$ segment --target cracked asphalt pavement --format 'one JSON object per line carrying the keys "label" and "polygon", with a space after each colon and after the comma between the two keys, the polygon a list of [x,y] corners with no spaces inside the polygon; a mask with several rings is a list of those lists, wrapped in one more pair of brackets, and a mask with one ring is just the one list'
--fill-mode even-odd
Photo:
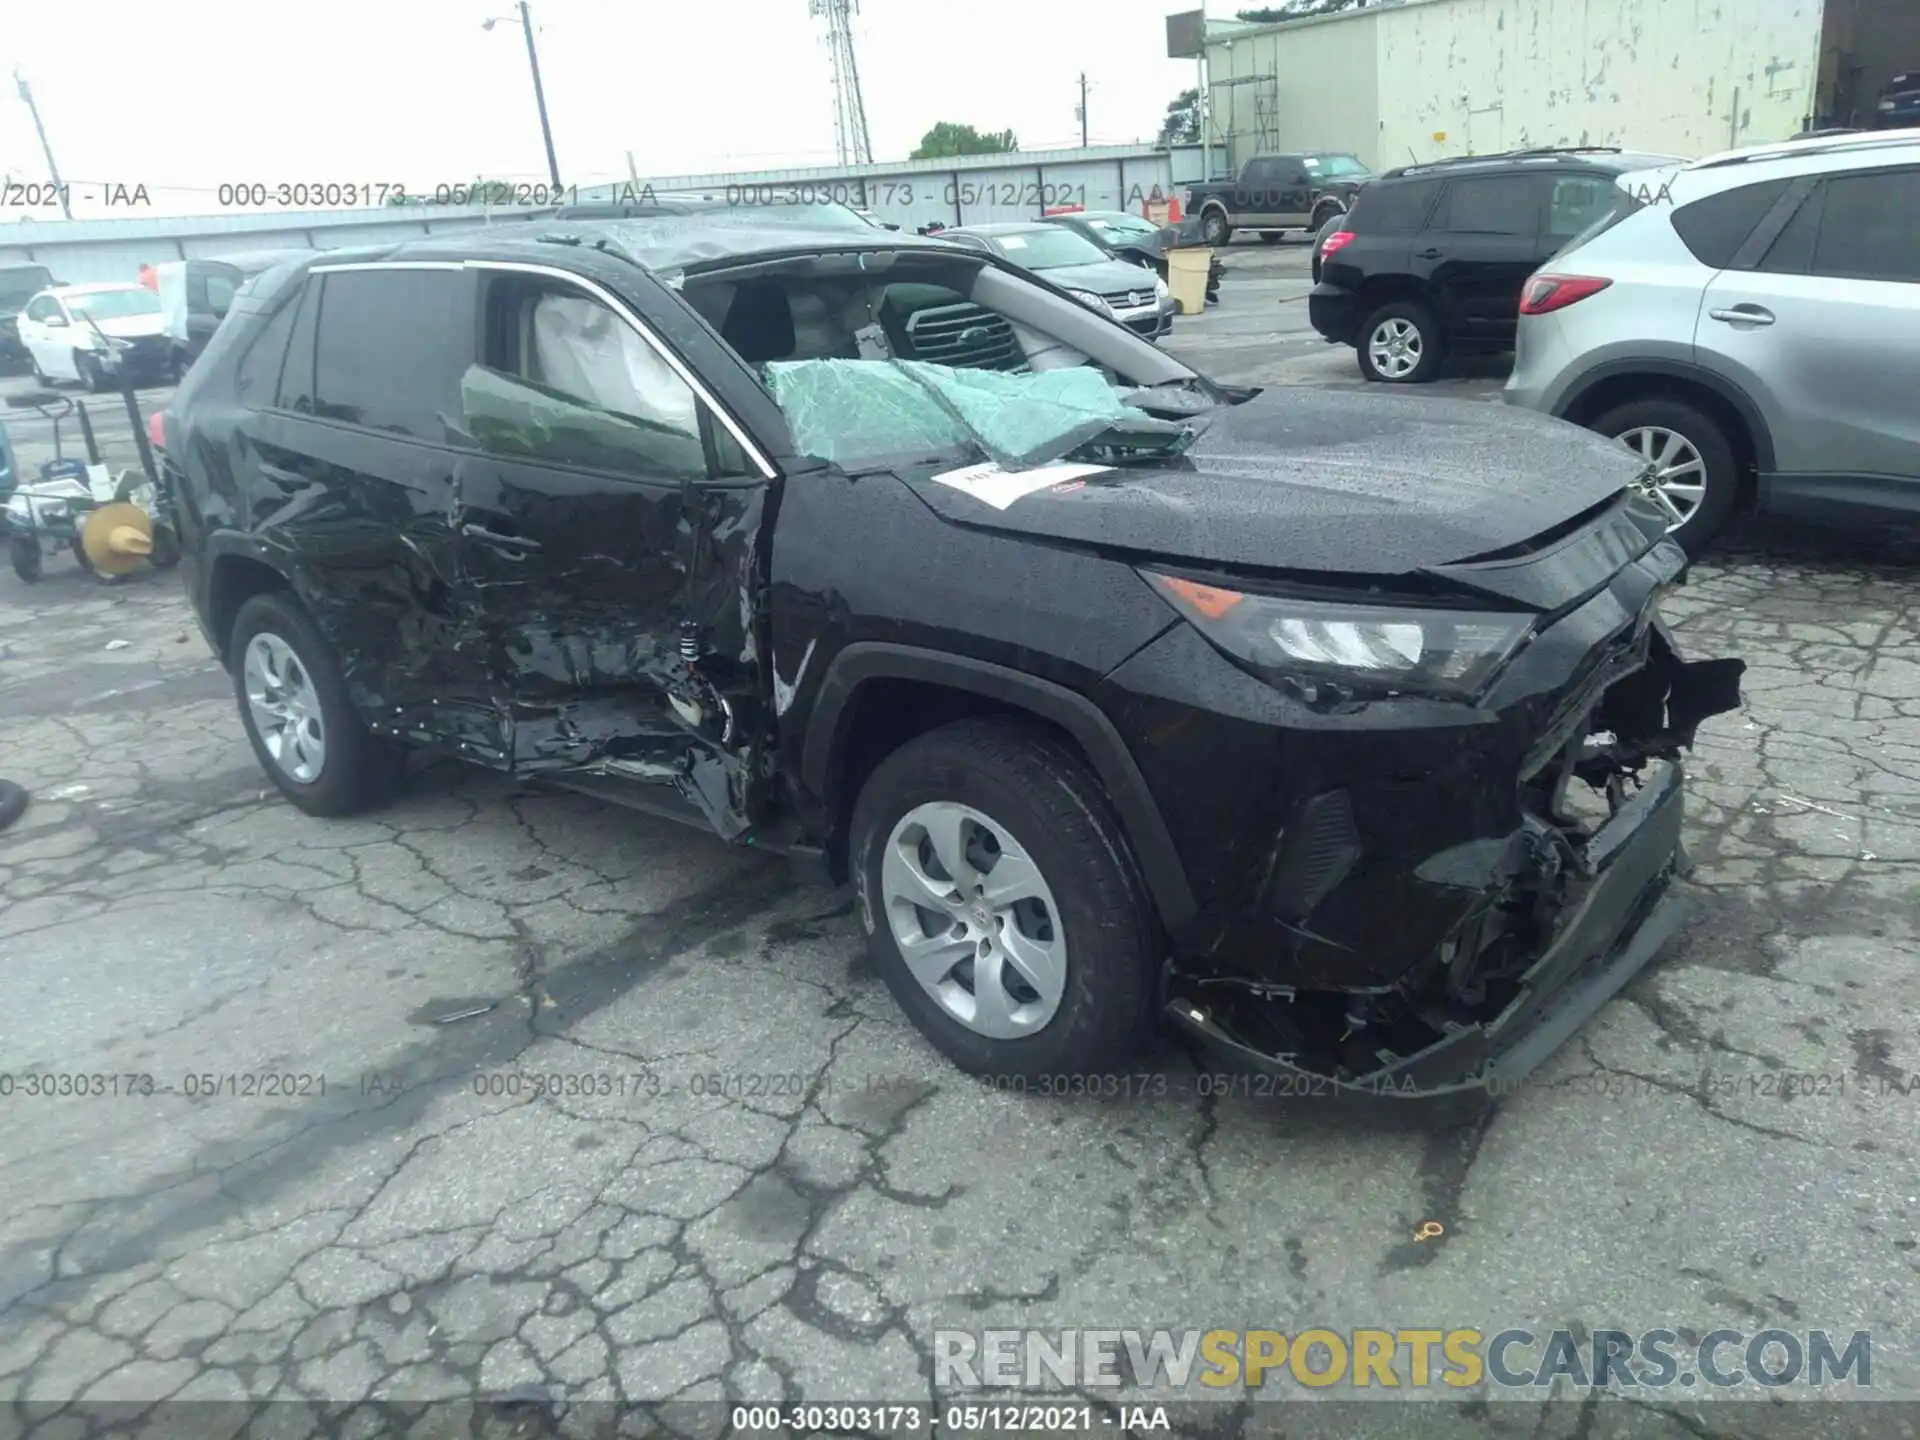
{"label": "cracked asphalt pavement", "polygon": [[[1293,1112],[1211,1086],[1171,1041],[1139,1064],[1156,1081],[1132,1099],[1002,1094],[953,1072],[906,1024],[865,962],[845,896],[794,884],[779,861],[626,811],[444,762],[420,768],[392,808],[354,821],[313,821],[271,795],[173,576],[94,581],[62,557],[33,588],[0,574],[0,773],[31,788],[33,806],[0,840],[0,1400],[53,1435],[87,1433],[74,1401],[426,1401],[514,1391],[583,1403],[689,1398],[927,1401],[936,1328],[1554,1327],[1872,1331],[1875,1388],[1920,1393],[1920,1252],[1920,1042],[1920,602],[1910,541],[1745,530],[1698,568],[1670,611],[1692,653],[1746,658],[1745,709],[1707,723],[1689,767],[1697,916],[1669,952],[1492,1116],[1444,1129]],[[1182,323],[1171,348],[1232,381],[1359,385],[1351,357],[1304,333],[1304,251],[1235,246],[1221,309]],[[1379,1404],[1288,1433],[1731,1435],[1764,1409],[1668,1394],[1561,1411],[1509,1400],[1448,1420]],[[96,1094],[29,1093],[33,1077],[79,1076]],[[1438,389],[1492,397],[1499,381],[1468,374]]]}

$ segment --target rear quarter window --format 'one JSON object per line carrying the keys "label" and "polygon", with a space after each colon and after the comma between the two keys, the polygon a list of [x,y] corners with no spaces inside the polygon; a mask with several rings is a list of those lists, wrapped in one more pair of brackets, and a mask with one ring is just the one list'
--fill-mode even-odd
{"label": "rear quarter window", "polygon": [[1785,178],[1735,188],[1679,207],[1673,214],[1673,228],[1698,262],[1715,269],[1726,269],[1759,223],[1776,204],[1792,182]]}
{"label": "rear quarter window", "polygon": [[1357,232],[1387,235],[1411,235],[1418,231],[1432,205],[1440,183],[1435,180],[1416,180],[1403,182],[1373,182],[1360,192],[1350,213],[1350,223]]}

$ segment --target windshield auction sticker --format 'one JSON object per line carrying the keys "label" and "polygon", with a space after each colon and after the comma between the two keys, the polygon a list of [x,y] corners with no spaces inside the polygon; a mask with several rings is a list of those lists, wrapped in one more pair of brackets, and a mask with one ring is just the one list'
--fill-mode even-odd
{"label": "windshield auction sticker", "polygon": [[1109,471],[1112,467],[1088,464],[1053,464],[1016,472],[1006,471],[996,464],[988,462],[938,474],[932,480],[964,492],[998,509],[1006,510],[1016,500],[1045,488]]}

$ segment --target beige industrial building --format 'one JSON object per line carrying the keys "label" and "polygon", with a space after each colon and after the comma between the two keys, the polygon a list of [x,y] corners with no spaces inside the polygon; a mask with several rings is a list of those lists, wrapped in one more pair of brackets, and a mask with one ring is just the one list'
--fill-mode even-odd
{"label": "beige industrial building", "polygon": [[1261,25],[1200,19],[1200,11],[1168,17],[1169,53],[1196,60],[1206,96],[1208,140],[1223,143],[1233,167],[1255,154],[1301,149],[1348,150],[1376,168],[1454,155],[1544,146],[1608,145],[1693,156],[1786,138],[1813,126],[1866,124],[1881,89],[1895,73],[1920,69],[1920,0],[1380,0],[1344,14]]}

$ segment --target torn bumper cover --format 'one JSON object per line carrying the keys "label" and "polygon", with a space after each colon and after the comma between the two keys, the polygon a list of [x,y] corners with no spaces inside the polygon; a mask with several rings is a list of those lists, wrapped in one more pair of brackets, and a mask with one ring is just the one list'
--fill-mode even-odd
{"label": "torn bumper cover", "polygon": [[[1366,1002],[1351,1005],[1334,1064],[1294,1016],[1296,997],[1284,987],[1217,988],[1174,981],[1166,1017],[1223,1067],[1269,1077],[1259,1093],[1280,1099],[1380,1101],[1491,1100],[1509,1095],[1670,942],[1687,917],[1691,903],[1672,886],[1689,868],[1682,842],[1685,780],[1679,758],[1702,718],[1737,707],[1740,661],[1682,662],[1659,626],[1656,662],[1616,682],[1587,717],[1596,724],[1614,723],[1633,711],[1654,722],[1633,730],[1641,740],[1580,734],[1531,780],[1533,795],[1549,790],[1558,802],[1575,776],[1612,796],[1610,816],[1596,826],[1572,824],[1551,804],[1529,812],[1485,871],[1485,892],[1472,925],[1461,928],[1392,1002],[1402,1021],[1393,1046],[1371,1041]],[[1427,1042],[1408,1046],[1406,1014],[1422,1015]],[[1274,1039],[1296,1033],[1308,1042],[1295,1048]],[[1435,868],[1461,856],[1434,856]]]}

